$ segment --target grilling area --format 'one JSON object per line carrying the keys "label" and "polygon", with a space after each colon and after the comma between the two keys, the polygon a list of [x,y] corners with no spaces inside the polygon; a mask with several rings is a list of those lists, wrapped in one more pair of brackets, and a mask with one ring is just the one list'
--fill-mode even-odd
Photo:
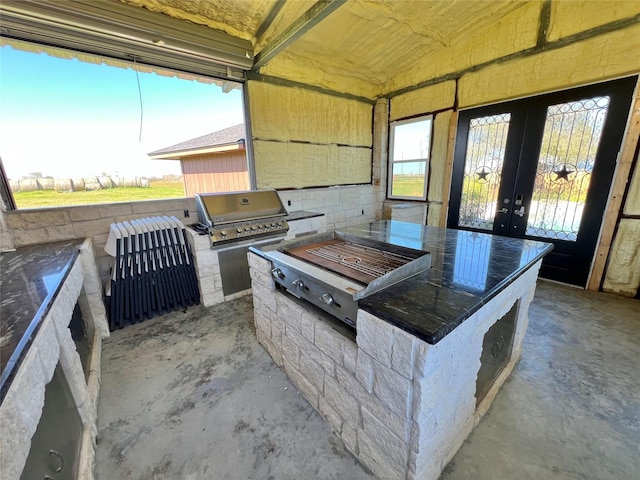
{"label": "grilling area", "polygon": [[[634,478],[640,470],[640,383],[636,376],[640,362],[640,3],[624,1],[510,1],[268,0],[183,2],[176,0],[2,0],[1,47],[184,79],[242,93],[242,151],[246,152],[247,191],[190,191],[183,198],[17,209],[0,161],[0,477],[4,479],[361,479],[406,480]],[[201,146],[169,152],[172,160],[199,162]]]}

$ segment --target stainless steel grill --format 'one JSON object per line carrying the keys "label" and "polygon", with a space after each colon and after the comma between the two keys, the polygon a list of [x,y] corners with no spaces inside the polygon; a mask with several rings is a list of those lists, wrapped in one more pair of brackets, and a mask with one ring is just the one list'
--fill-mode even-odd
{"label": "stainless steel grill", "polygon": [[224,193],[203,193],[195,195],[199,221],[204,229],[209,233],[213,247],[230,243],[262,237],[285,237],[289,228],[288,224],[284,218],[287,212],[275,190],[260,190],[258,191],[248,191]]}
{"label": "stainless steel grill", "polygon": [[225,193],[204,193],[195,195],[199,220],[201,224],[198,230],[207,232],[211,241],[212,253],[219,262],[223,296],[228,296],[251,288],[247,253],[250,246],[278,243],[286,237],[289,227],[285,217],[287,213],[276,190],[260,190]]}
{"label": "stainless steel grill", "polygon": [[252,247],[251,250],[272,262],[272,276],[278,285],[297,297],[305,300],[321,308],[337,318],[352,326],[356,326],[358,300],[430,268],[430,253],[343,234],[339,232],[331,232],[296,241],[286,242],[275,249],[269,248]]}

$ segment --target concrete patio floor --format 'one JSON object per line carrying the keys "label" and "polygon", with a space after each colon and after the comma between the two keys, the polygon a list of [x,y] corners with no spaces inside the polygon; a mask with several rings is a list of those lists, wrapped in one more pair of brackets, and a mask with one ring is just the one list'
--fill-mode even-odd
{"label": "concrete patio floor", "polygon": [[[116,331],[103,345],[102,376],[96,468],[96,479],[273,479],[363,479],[374,478],[344,447],[319,414],[306,402],[255,339],[250,296],[212,308],[195,307],[176,312]],[[541,281],[530,310],[530,323],[523,349],[523,356],[489,410],[440,477],[447,480],[542,479],[637,479],[640,461],[640,301],[601,293],[597,294]]]}

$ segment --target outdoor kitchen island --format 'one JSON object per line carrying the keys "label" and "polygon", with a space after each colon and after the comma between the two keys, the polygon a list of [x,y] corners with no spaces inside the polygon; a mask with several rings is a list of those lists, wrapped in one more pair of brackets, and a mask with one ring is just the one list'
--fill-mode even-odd
{"label": "outdoor kitchen island", "polygon": [[273,278],[283,275],[264,255],[273,250],[284,251],[292,241],[262,248],[254,246],[249,254],[254,301],[255,326],[258,340],[311,404],[323,415],[346,446],[363,463],[382,479],[436,479],[485,412],[520,357],[528,320],[527,310],[534,294],[541,258],[553,248],[550,244],[394,221],[377,221],[340,230],[337,234],[431,253],[431,268],[358,300],[357,325],[353,328],[282,288]]}

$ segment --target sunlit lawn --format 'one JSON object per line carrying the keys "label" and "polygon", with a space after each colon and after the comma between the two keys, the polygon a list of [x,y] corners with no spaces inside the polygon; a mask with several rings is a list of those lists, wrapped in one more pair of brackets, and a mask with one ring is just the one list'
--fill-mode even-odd
{"label": "sunlit lawn", "polygon": [[393,179],[393,190],[392,194],[395,196],[418,197],[423,197],[424,181],[424,177],[420,176],[420,177],[397,175]]}
{"label": "sunlit lawn", "polygon": [[53,190],[44,190],[13,193],[18,208],[28,208],[62,206],[69,205],[93,204],[156,199],[177,198],[184,197],[184,187],[182,181],[173,182],[161,181],[152,181],[149,188],[142,188],[124,187],[91,191],[67,192],[57,192]]}

